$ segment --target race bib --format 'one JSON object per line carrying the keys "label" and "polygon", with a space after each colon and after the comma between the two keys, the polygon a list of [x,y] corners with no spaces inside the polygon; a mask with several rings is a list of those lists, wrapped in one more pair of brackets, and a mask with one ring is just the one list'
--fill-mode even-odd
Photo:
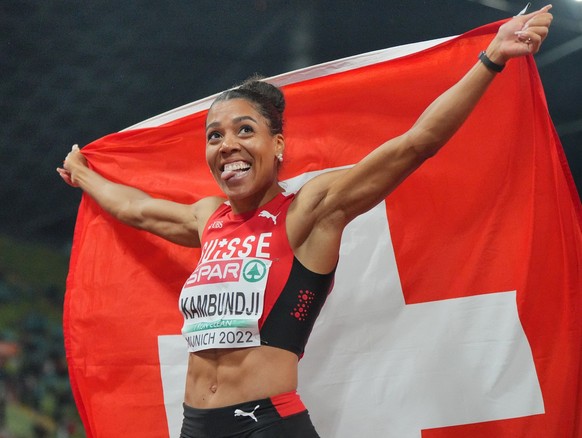
{"label": "race bib", "polygon": [[214,348],[236,348],[260,346],[260,338],[258,322],[262,315],[265,292],[271,261],[257,258],[238,258],[240,259],[213,260],[200,263],[185,284],[180,297],[180,309],[184,317],[182,332],[187,341],[189,351],[193,352]]}

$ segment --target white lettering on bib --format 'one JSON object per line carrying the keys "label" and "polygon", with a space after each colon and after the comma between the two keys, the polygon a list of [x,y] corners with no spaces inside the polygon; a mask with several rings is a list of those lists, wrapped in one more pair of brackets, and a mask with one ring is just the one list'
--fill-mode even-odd
{"label": "white lettering on bib", "polygon": [[272,232],[268,232],[257,235],[247,235],[244,239],[237,237],[229,239],[223,238],[215,239],[205,242],[202,248],[200,262],[206,262],[210,260],[227,259],[234,257],[242,258],[247,257],[270,258],[270,240],[272,237]]}
{"label": "white lettering on bib", "polygon": [[182,332],[188,343],[189,351],[193,352],[213,348],[235,348],[260,346],[260,338],[258,322],[263,312],[263,304],[268,275],[271,264],[270,260],[255,258],[239,258],[237,259],[202,261],[184,285],[180,298],[180,309],[184,317]]}

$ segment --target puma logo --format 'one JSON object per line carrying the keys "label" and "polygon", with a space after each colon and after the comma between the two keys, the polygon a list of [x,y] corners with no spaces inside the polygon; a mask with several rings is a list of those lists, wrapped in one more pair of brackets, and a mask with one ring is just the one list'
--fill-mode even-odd
{"label": "puma logo", "polygon": [[235,417],[240,416],[244,416],[252,418],[255,422],[258,422],[258,420],[254,414],[257,409],[258,409],[260,405],[256,405],[254,409],[250,412],[246,412],[240,409],[236,409],[234,412],[234,415]]}
{"label": "puma logo", "polygon": [[272,220],[275,225],[277,224],[277,218],[280,213],[276,215],[274,215],[265,210],[263,210],[259,213],[258,217],[262,217],[267,218]]}

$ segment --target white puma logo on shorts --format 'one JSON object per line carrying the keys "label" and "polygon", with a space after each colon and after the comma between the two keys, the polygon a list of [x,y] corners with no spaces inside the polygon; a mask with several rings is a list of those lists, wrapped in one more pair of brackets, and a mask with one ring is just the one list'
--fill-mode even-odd
{"label": "white puma logo on shorts", "polygon": [[244,416],[252,418],[255,422],[258,422],[258,420],[254,414],[257,409],[258,409],[260,405],[256,405],[254,409],[250,412],[246,412],[240,409],[236,409],[234,412],[234,415],[235,417],[240,416]]}

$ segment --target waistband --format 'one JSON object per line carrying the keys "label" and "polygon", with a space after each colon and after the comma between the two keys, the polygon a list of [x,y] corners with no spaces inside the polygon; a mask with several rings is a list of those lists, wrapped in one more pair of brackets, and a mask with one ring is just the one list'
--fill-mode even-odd
{"label": "waistband", "polygon": [[182,429],[182,436],[227,436],[250,432],[260,427],[261,428],[287,417],[306,411],[305,406],[295,390],[268,398],[250,401],[220,408],[206,409],[199,409],[183,404],[184,410],[184,419]]}

